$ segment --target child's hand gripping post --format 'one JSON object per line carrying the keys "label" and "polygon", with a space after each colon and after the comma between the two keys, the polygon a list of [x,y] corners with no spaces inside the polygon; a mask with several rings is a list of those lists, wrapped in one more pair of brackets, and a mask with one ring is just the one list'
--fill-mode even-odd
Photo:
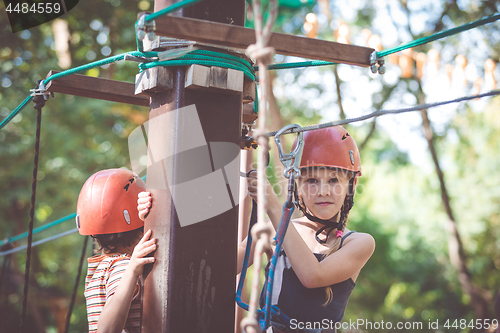
{"label": "child's hand gripping post", "polygon": [[138,194],[138,199],[137,201],[138,205],[137,209],[138,207],[139,218],[144,221],[145,219],[148,215],[151,209],[153,200],[150,192],[147,192],[143,191]]}
{"label": "child's hand gripping post", "polygon": [[156,248],[156,239],[151,237],[152,233],[149,229],[135,247],[131,257],[129,265],[133,272],[135,276],[140,276],[143,272],[144,265],[155,261],[155,257],[146,257],[149,253],[153,252]]}

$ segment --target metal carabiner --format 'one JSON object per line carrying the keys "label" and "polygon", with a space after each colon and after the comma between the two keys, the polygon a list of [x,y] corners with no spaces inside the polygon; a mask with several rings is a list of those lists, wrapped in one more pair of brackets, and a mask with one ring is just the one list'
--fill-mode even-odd
{"label": "metal carabiner", "polygon": [[275,141],[278,148],[279,156],[280,160],[285,167],[284,176],[289,179],[293,171],[293,178],[300,176],[300,171],[299,167],[304,143],[303,138],[303,133],[301,132],[298,133],[298,137],[297,144],[294,150],[287,154],[283,153],[280,137],[281,135],[290,130],[295,128],[299,129],[303,128],[299,125],[295,124],[291,124],[284,127],[277,132],[275,136]]}

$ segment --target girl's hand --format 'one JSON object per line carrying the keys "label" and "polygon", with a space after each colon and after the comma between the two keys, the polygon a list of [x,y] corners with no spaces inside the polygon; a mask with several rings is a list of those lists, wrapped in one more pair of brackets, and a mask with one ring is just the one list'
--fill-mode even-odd
{"label": "girl's hand", "polygon": [[138,205],[137,209],[138,207],[139,218],[144,221],[145,219],[148,215],[152,206],[152,197],[150,192],[147,192],[143,191],[138,194],[138,199],[137,201]]}
{"label": "girl's hand", "polygon": [[[279,210],[280,205],[279,199],[274,190],[271,184],[267,178],[265,180],[265,185],[264,192],[266,197],[267,205],[268,210],[275,205],[277,205]],[[249,194],[251,198],[257,202],[257,170],[252,170],[249,174],[247,179],[248,187]]]}
{"label": "girl's hand", "polygon": [[149,229],[135,247],[130,260],[129,265],[133,272],[135,276],[140,276],[143,272],[144,265],[155,262],[155,257],[145,257],[156,249],[156,241],[155,237],[150,239],[152,233]]}

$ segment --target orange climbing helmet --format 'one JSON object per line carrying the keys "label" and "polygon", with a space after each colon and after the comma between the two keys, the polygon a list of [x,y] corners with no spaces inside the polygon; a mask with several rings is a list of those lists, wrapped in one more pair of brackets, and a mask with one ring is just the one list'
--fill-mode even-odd
{"label": "orange climbing helmet", "polygon": [[134,173],[125,169],[110,169],[100,171],[94,174],[85,182],[78,198],[76,222],[80,235],[92,235],[116,233],[130,231],[142,227],[145,223],[138,217],[137,202],[138,194],[146,188],[145,183]]}
{"label": "orange climbing helmet", "polygon": [[356,176],[361,176],[361,163],[359,151],[355,142],[351,135],[342,126],[335,126],[304,132],[304,147],[300,164],[300,168],[323,166],[326,167],[332,167],[356,172]]}

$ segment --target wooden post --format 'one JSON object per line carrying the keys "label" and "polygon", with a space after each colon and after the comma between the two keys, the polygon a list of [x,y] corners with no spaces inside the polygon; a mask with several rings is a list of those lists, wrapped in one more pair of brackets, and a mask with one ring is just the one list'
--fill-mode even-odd
{"label": "wooden post", "polygon": [[[145,273],[142,324],[142,333],[225,333],[234,332],[234,308],[238,211],[238,202],[232,202],[232,208],[205,221],[185,226],[181,225],[172,194],[168,187],[164,189],[152,189],[153,208],[145,223],[145,229],[152,229],[154,238],[158,238],[158,248],[155,254],[156,260],[152,270]],[[242,88],[228,88],[227,81],[232,74],[214,69],[205,71],[207,73],[218,72],[207,79],[214,78],[207,89],[186,88],[186,86],[197,86],[200,78],[187,77],[188,66],[169,69],[173,82],[173,87],[159,90],[147,83],[145,90],[151,97],[148,139],[150,150],[153,144],[155,151],[163,151],[168,156],[174,156],[174,160],[165,162],[162,167],[170,163],[174,183],[181,182],[181,174],[201,161],[194,161],[190,166],[175,160],[175,154],[181,152],[182,138],[190,129],[181,127],[178,109],[194,104],[197,110],[204,136],[210,147],[210,142],[222,142],[238,144],[241,132],[242,93],[230,89],[243,89],[243,83],[235,85]],[[200,19],[229,24],[244,25],[245,0],[206,0],[171,15]],[[174,0],[155,0],[155,12],[178,1]],[[205,160],[215,172],[220,167],[215,160]],[[154,169],[151,165],[147,170],[148,185]],[[157,127],[158,120],[171,119]],[[176,117],[163,117],[173,111]],[[226,86],[219,84],[221,80],[226,82]],[[198,202],[188,202],[194,207]],[[211,159],[214,154],[208,149]]]}

